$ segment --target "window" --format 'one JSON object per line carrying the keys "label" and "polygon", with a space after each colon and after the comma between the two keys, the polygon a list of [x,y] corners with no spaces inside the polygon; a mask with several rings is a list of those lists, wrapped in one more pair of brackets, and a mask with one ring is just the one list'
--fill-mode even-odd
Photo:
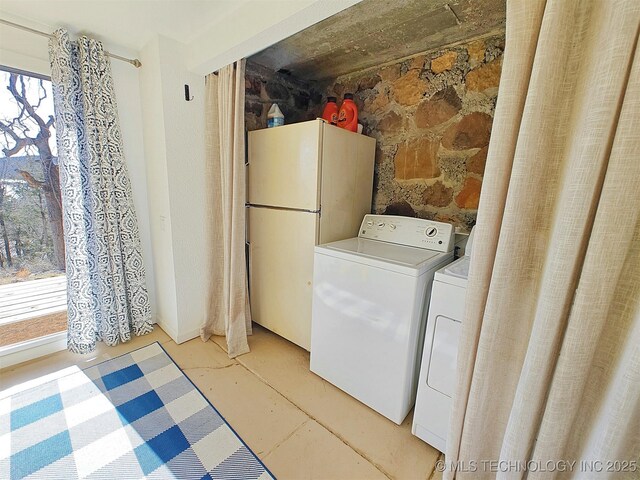
{"label": "window", "polygon": [[[61,201],[55,135],[55,127],[51,81],[47,77],[0,66],[0,339],[1,346],[64,330],[66,319],[60,318],[66,304],[66,294],[64,274],[64,245]],[[53,326],[52,315],[62,320]],[[11,325],[13,334],[6,329]],[[34,323],[39,317],[42,321]],[[21,330],[20,336],[15,330]]]}

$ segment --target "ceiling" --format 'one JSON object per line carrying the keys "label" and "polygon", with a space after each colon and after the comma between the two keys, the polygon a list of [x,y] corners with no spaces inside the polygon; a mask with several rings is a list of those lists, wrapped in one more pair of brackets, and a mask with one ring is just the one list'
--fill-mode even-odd
{"label": "ceiling", "polygon": [[251,60],[273,70],[287,69],[293,76],[308,80],[321,80],[368,68],[411,55],[431,50],[499,30],[504,30],[506,14],[505,0],[365,0],[312,26],[252,56]]}
{"label": "ceiling", "polygon": [[[76,33],[89,33],[106,42],[109,46],[116,45],[137,53],[153,35],[160,34],[184,43],[188,42],[213,24],[219,22],[250,0],[49,0],[0,0],[0,17],[36,28],[50,30],[59,26],[63,26]],[[0,32],[0,42],[6,46],[20,37],[6,26]],[[20,22],[22,18],[29,22]]]}

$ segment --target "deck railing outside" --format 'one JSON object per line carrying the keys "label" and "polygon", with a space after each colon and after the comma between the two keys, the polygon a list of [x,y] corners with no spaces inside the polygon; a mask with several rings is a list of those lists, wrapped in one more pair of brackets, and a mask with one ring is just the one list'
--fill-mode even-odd
{"label": "deck railing outside", "polygon": [[67,306],[66,289],[66,275],[43,279],[0,285],[0,348],[66,330],[66,310]]}

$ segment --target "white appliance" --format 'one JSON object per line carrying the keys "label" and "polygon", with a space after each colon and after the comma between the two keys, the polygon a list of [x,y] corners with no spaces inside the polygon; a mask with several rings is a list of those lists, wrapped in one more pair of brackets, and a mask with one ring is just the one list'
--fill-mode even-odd
{"label": "white appliance", "polygon": [[441,451],[445,451],[453,392],[455,388],[458,342],[464,310],[466,289],[473,239],[473,229],[467,241],[464,256],[446,266],[435,273],[427,322],[417,395],[412,428],[412,433]]}
{"label": "white appliance", "polygon": [[402,423],[415,401],[416,387],[430,288],[435,270],[452,261],[454,231],[452,225],[415,218],[380,215],[366,215],[361,225],[358,237],[315,247],[313,294],[311,351],[311,370],[378,412],[398,424]]}
{"label": "white appliance", "polygon": [[248,136],[248,212],[247,240],[248,244],[250,301],[253,320],[303,348],[310,350],[313,263],[313,250],[316,245],[350,237],[356,234],[362,218],[371,208],[375,146],[375,140],[328,124],[320,120],[305,122],[250,132]]}

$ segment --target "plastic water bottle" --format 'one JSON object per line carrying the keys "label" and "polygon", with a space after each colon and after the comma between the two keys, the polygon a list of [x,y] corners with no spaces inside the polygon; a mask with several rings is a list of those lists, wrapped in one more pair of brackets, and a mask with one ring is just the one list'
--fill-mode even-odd
{"label": "plastic water bottle", "polygon": [[268,112],[267,119],[267,127],[270,128],[284,125],[284,116],[278,105],[274,103]]}

